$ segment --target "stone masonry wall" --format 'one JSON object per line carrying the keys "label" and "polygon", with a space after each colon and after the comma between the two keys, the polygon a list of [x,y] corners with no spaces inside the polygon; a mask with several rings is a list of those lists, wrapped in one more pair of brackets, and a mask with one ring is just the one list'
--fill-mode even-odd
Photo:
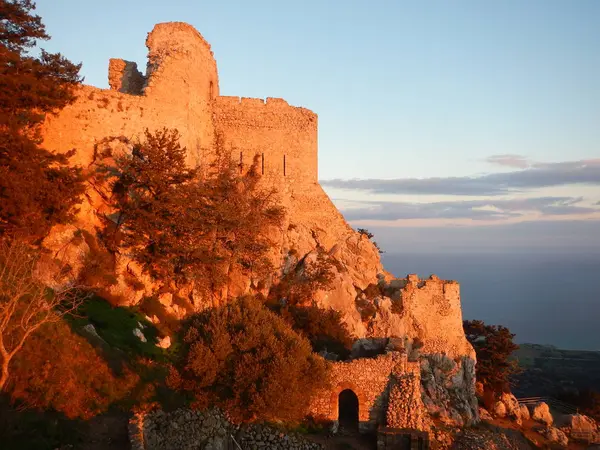
{"label": "stone masonry wall", "polygon": [[[454,281],[441,280],[433,274],[429,279],[422,280],[416,275],[412,274],[404,278],[379,281],[387,295],[374,299],[377,309],[375,316],[364,326],[368,330],[365,334],[369,337],[396,336],[408,336],[413,339],[418,338],[424,343],[421,354],[445,354],[452,358],[463,356],[474,358],[475,354],[473,349],[466,339],[462,326],[462,315],[459,284]],[[393,301],[401,302],[401,312],[391,310]]]}
{"label": "stone masonry wall", "polygon": [[[212,150],[214,143],[214,135],[212,103],[218,92],[218,82],[216,62],[208,44],[192,26],[181,23],[157,24],[146,40],[149,51],[149,62],[141,95],[133,95],[121,92],[138,92],[128,84],[132,79],[133,63],[113,61],[110,66],[109,79],[113,91],[84,86],[79,90],[77,102],[63,109],[57,116],[49,116],[43,127],[43,145],[52,150],[62,152],[75,148],[77,152],[72,161],[87,168],[93,157],[94,144],[108,137],[121,136],[131,139],[141,136],[146,128],[155,131],[164,127],[177,129],[181,135],[181,144],[188,149],[188,164],[193,165],[201,164]],[[123,74],[119,81],[119,73]]]}
{"label": "stone masonry wall", "polygon": [[187,450],[195,449],[218,450],[228,450],[237,448],[233,440],[244,449],[303,450],[317,450],[322,449],[321,445],[309,441],[302,436],[264,425],[235,425],[228,421],[224,415],[216,409],[197,411],[186,409],[181,409],[171,412],[157,411],[146,414],[136,414],[129,422],[129,436],[132,450],[167,450],[176,449]]}
{"label": "stone masonry wall", "polygon": [[317,182],[317,115],[304,108],[291,107],[284,99],[267,98],[266,103],[263,99],[228,97],[217,97],[214,106],[214,120],[216,132],[223,140],[226,148],[231,149],[236,162],[241,154],[243,163],[247,168],[251,164],[255,155],[264,156],[264,175],[278,185],[284,182],[298,184]]}
{"label": "stone masonry wall", "polygon": [[342,391],[349,389],[357,396],[359,405],[359,428],[363,431],[372,431],[385,420],[389,382],[392,371],[397,365],[400,372],[406,365],[406,353],[391,352],[374,358],[365,358],[342,362],[332,363],[331,376],[331,389],[315,395],[310,408],[310,414],[316,418],[334,422],[338,421],[339,407],[339,396]]}
{"label": "stone masonry wall", "polygon": [[422,400],[421,393],[421,388],[420,365],[418,362],[409,362],[406,366],[405,371],[394,370],[386,414],[386,426],[390,428],[403,429],[409,429],[423,431],[428,431],[430,427],[430,420]]}

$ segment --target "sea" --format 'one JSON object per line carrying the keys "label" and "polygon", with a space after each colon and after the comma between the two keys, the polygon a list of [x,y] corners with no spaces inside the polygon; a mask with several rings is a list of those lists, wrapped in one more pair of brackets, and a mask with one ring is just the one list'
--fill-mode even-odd
{"label": "sea", "polygon": [[460,282],[463,319],[468,320],[479,319],[488,324],[504,325],[514,333],[516,342],[550,345],[563,349],[600,351],[600,253],[581,254],[549,253],[537,253],[383,253],[382,260],[386,269],[398,277],[403,277],[410,273],[415,273],[424,278],[434,273],[443,279],[452,279]]}

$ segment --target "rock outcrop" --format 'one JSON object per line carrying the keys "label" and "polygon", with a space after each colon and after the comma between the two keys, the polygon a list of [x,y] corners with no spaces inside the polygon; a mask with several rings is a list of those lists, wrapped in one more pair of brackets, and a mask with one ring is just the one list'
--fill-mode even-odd
{"label": "rock outcrop", "polygon": [[571,440],[588,443],[600,443],[600,431],[598,425],[595,420],[587,416],[579,414],[574,414],[566,417],[566,424],[560,428],[568,435]]}
{"label": "rock outcrop", "polygon": [[467,357],[452,359],[442,354],[424,355],[421,360],[421,374],[423,402],[430,415],[460,426],[473,423],[479,420],[477,400],[475,394],[475,369],[474,360]]}
{"label": "rock outcrop", "polygon": [[569,443],[569,439],[565,433],[559,429],[555,427],[550,426],[541,430],[540,433],[549,441],[563,448],[567,447]]}
{"label": "rock outcrop", "polygon": [[548,405],[544,402],[540,402],[535,405],[531,408],[531,418],[536,421],[545,424],[546,426],[550,426],[553,424],[554,420]]}
{"label": "rock outcrop", "polygon": [[[145,129],[155,131],[166,126],[178,129],[190,166],[203,166],[212,160],[218,136],[243,168],[248,167],[256,155],[262,158],[262,184],[276,189],[287,214],[281,229],[268,231],[273,243],[271,257],[280,274],[263,283],[230,269],[228,286],[218,295],[224,299],[258,291],[264,293],[285,273],[311,263],[315,252],[325,252],[335,263],[334,281],[330,289],[319,291],[314,299],[321,307],[339,310],[355,338],[401,337],[421,344],[420,353],[425,356],[422,368],[423,400],[429,411],[460,422],[477,420],[477,408],[474,391],[474,352],[463,333],[459,284],[432,276],[424,281],[414,274],[397,280],[382,267],[378,248],[364,235],[356,232],[349,226],[318,183],[317,116],[309,110],[290,106],[282,99],[251,99],[219,96],[217,66],[210,46],[194,28],[184,23],[157,24],[146,39],[149,59],[146,74],[139,73],[135,64],[121,60],[111,60],[109,73],[110,91],[87,86],[80,88],[78,100],[55,116],[48,117],[42,131],[45,147],[56,152],[78,151],[73,161],[91,173],[97,168],[99,156],[132,151],[128,140],[139,138]],[[52,254],[66,259],[74,273],[80,271],[94,254],[96,230],[110,213],[106,200],[111,194],[106,187],[91,183],[75,224],[55,228],[43,244]],[[114,276],[102,294],[128,304],[135,304],[148,297],[157,297],[167,312],[181,319],[191,310],[178,304],[170,294],[156,292],[156,284],[125,255],[116,254],[111,264]],[[212,300],[187,291],[181,295],[191,299],[192,311],[212,306]]]}
{"label": "rock outcrop", "polygon": [[529,412],[526,406],[520,405],[515,396],[511,393],[502,393],[500,397],[492,406],[491,412],[492,412],[494,416],[501,418],[505,417],[514,420],[518,425],[522,424],[522,421],[529,419]]}

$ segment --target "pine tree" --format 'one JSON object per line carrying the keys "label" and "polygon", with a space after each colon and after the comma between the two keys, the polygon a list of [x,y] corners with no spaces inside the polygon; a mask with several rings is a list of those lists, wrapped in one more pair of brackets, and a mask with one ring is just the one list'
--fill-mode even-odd
{"label": "pine tree", "polygon": [[486,325],[483,321],[476,320],[472,321],[464,321],[463,326],[466,337],[475,349],[477,358],[476,373],[477,380],[483,384],[485,391],[497,394],[510,391],[510,377],[520,371],[516,361],[510,359],[513,352],[519,348],[513,341],[514,336],[507,327],[496,325]]}
{"label": "pine tree", "polygon": [[36,5],[30,0],[0,0],[0,236],[21,235],[33,241],[46,235],[52,225],[70,220],[84,190],[81,170],[67,165],[72,152],[65,154],[55,154],[41,147],[40,125],[48,114],[54,113],[75,100],[75,89],[80,82],[79,72],[81,65],[75,65],[61,55],[49,53],[42,49],[36,57],[32,52],[37,41],[49,39],[40,17],[33,14]]}
{"label": "pine tree", "polygon": [[238,166],[220,146],[216,148],[217,158],[202,177],[197,170],[187,167],[185,161],[186,149],[180,146],[178,131],[165,129],[152,133],[146,130],[144,140],[132,145],[132,152],[116,156],[101,164],[98,172],[99,182],[108,182],[112,189],[111,203],[117,213],[106,218],[106,226],[102,233],[103,241],[111,251],[127,250],[149,275],[161,282],[164,290],[174,292],[185,286],[190,286],[207,296],[217,293],[226,283],[231,267],[237,267],[241,273],[251,274],[260,279],[273,271],[267,254],[272,246],[268,233],[270,228],[280,226],[285,210],[278,204],[275,190],[260,186],[256,163],[246,173],[241,175]]}

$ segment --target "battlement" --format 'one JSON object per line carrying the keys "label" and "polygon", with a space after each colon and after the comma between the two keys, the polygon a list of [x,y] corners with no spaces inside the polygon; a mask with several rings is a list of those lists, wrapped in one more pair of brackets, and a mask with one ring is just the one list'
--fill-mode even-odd
{"label": "battlement", "polygon": [[[82,152],[92,154],[88,148],[105,137],[120,135],[133,138],[141,135],[146,128],[152,131],[165,127],[177,129],[181,135],[181,144],[187,148],[189,165],[203,164],[211,159],[217,136],[221,137],[225,145],[232,150],[242,166],[248,167],[256,155],[261,158],[261,173],[276,184],[316,183],[318,179],[317,168],[317,114],[305,108],[292,106],[282,98],[250,98],[235,96],[220,96],[217,65],[210,45],[194,27],[182,22],[157,23],[147,37],[148,59],[145,73],[139,70],[135,62],[115,58],[110,60],[108,74],[110,91],[93,90],[62,111],[59,117],[48,121],[44,137],[48,145],[58,150],[76,147]],[[81,161],[88,161],[90,157],[82,156]]]}
{"label": "battlement", "polygon": [[297,106],[290,105],[284,98],[267,97],[266,99],[234,96],[218,96],[215,100],[220,105],[226,107],[234,107],[238,106],[245,107],[257,107],[280,108],[288,108],[314,116],[316,119],[316,114],[306,108]]}
{"label": "battlement", "polygon": [[218,96],[213,105],[213,121],[217,134],[221,136],[226,147],[239,154],[240,163],[248,168],[256,154],[261,157],[261,172],[275,178],[280,178],[280,182],[291,183],[317,182],[317,115],[308,109],[289,105],[285,100],[278,98],[249,98],[233,96]]}
{"label": "battlement", "polygon": [[266,97],[266,100],[261,98],[253,98],[234,96],[219,96],[216,100],[221,103],[227,105],[237,105],[241,104],[246,105],[257,105],[280,106],[290,106],[288,102],[281,98]]}
{"label": "battlement", "polygon": [[405,287],[409,285],[413,286],[419,289],[424,288],[428,286],[443,285],[459,285],[455,280],[444,280],[440,279],[437,275],[431,274],[428,279],[422,279],[416,274],[409,274],[404,278],[399,278],[392,281],[393,284],[398,287]]}

